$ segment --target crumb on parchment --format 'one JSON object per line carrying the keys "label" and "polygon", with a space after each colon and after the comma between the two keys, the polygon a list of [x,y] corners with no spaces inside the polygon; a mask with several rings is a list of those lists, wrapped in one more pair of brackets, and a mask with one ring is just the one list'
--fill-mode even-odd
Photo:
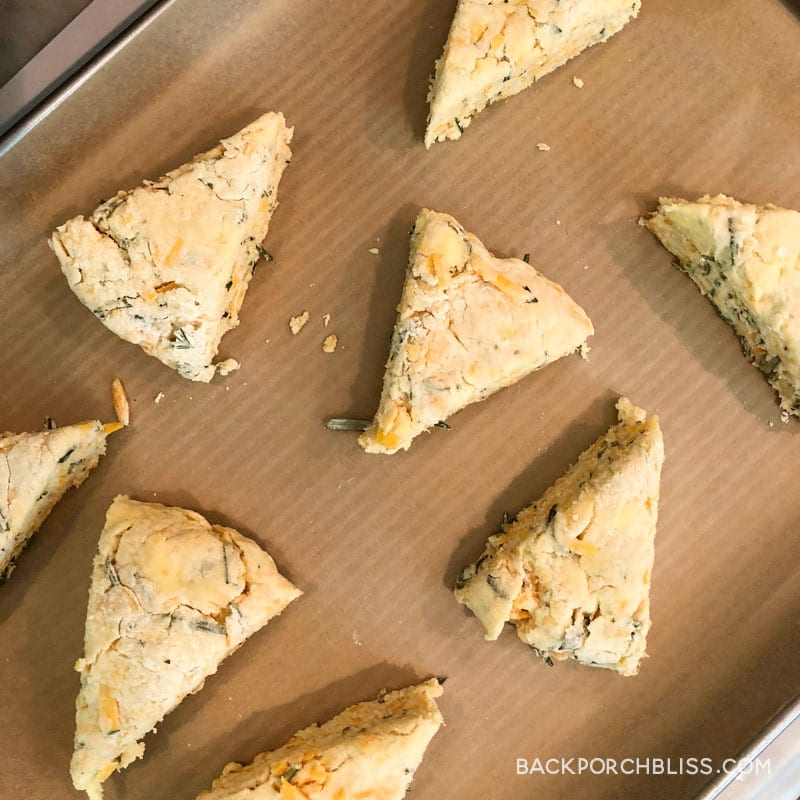
{"label": "crumb on parchment", "polygon": [[323,343],[322,348],[325,353],[332,353],[335,351],[338,344],[338,338],[335,334],[331,334],[325,338]]}
{"label": "crumb on parchment", "polygon": [[576,87],[580,89],[584,87],[584,81],[580,78],[576,76],[572,77],[572,81],[575,86]]}
{"label": "crumb on parchment", "polygon": [[130,422],[130,414],[129,403],[122,383],[119,378],[115,378],[112,383],[112,398],[114,410],[118,421],[124,426],[128,426]]}
{"label": "crumb on parchment", "polygon": [[331,318],[331,314],[327,313],[322,316],[323,324],[326,328],[328,326]]}
{"label": "crumb on parchment", "polygon": [[549,145],[543,142],[540,142],[536,145],[538,150],[543,151],[550,151],[550,148],[551,149]]}
{"label": "crumb on parchment", "polygon": [[157,395],[155,396],[154,401],[155,404],[158,404],[164,399],[164,395],[165,396],[163,391],[159,391]]}
{"label": "crumb on parchment", "polygon": [[217,368],[220,375],[224,377],[239,369],[241,365],[239,361],[233,358],[229,358],[217,364]]}
{"label": "crumb on parchment", "polygon": [[299,333],[309,320],[310,316],[309,312],[307,310],[298,315],[290,318],[289,325],[291,331],[293,335],[297,335]]}

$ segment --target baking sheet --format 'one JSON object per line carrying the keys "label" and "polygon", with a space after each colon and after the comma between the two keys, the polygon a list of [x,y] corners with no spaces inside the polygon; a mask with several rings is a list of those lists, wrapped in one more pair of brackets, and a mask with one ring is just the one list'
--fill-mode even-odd
{"label": "baking sheet", "polygon": [[4,84],[39,52],[88,6],[92,0],[64,0],[56,5],[48,0],[29,0],[24,3],[5,2],[0,9],[0,43],[0,87]]}
{"label": "baking sheet", "polygon": [[[157,0],[94,0],[90,3],[80,0],[85,8],[38,52],[31,54],[25,34],[18,35],[19,23],[4,21],[0,9],[0,30],[4,29],[24,55],[22,68],[0,86],[0,157],[26,134],[29,130],[94,74],[97,68],[115,55],[146,22],[156,16],[155,12],[145,15]],[[55,21],[46,15],[37,1],[17,10],[24,27],[46,18],[48,26]],[[61,24],[56,16],[55,25]]]}
{"label": "baking sheet", "polygon": [[[783,426],[770,388],[742,358],[735,338],[651,236],[634,223],[662,193],[693,197],[708,191],[800,208],[797,78],[800,30],[795,3],[764,0],[647,2],[637,22],[523,94],[481,114],[458,143],[422,147],[427,77],[446,37],[454,1],[177,1],[0,161],[0,315],[0,427],[35,430],[48,414],[62,424],[111,412],[108,386],[121,376],[132,400],[133,426],[110,440],[109,454],[82,488],[61,501],[0,592],[0,740],[4,742],[0,797],[77,797],[68,782],[73,716],[90,568],[105,510],[116,493],[191,507],[257,538],[306,594],[234,656],[146,740],[146,757],[107,782],[107,798],[194,798],[230,759],[246,760],[351,703],[434,674],[448,677],[441,706],[448,724],[434,740],[412,786],[415,798],[687,798],[705,782],[704,776],[516,776],[516,758],[733,756],[799,688],[798,423]],[[259,268],[244,304],[241,327],[225,337],[222,353],[242,359],[242,370],[209,386],[191,384],[101,327],[70,293],[44,240],[54,226],[116,191],[171,168],[270,109],[281,109],[296,128],[293,161],[285,174],[267,246],[276,261]],[[452,600],[450,588],[459,569],[477,555],[502,518],[536,498],[613,420],[613,401],[620,392],[661,417],[667,449],[652,596],[654,622],[642,674],[632,680],[572,663],[546,667],[508,631],[495,644],[484,643],[478,622]],[[533,263],[586,307],[597,329],[589,362],[566,359],[450,419],[454,428],[421,437],[406,455],[365,456],[350,435],[328,433],[321,424],[329,415],[369,416],[374,410],[407,255],[407,235],[420,204],[452,213],[499,255],[531,254]],[[288,317],[308,309],[312,320],[297,338],[288,332]],[[322,339],[333,331],[341,342],[334,355],[321,352]]]}

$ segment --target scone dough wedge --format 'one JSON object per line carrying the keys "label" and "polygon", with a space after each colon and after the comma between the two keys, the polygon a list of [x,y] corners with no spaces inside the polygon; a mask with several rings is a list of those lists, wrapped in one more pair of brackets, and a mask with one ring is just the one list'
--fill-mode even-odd
{"label": "scone dough wedge", "polygon": [[440,683],[434,679],[424,683],[386,694],[377,700],[354,705],[321,726],[312,725],[296,734],[287,744],[275,751],[259,754],[250,765],[228,764],[210,790],[200,794],[196,800],[347,800],[358,798],[381,800],[401,800],[405,795],[429,743],[444,721],[434,699],[443,693]]}
{"label": "scone dough wedge", "polygon": [[459,138],[473,117],[489,105],[518,93],[594,44],[603,42],[621,30],[640,10],[641,0],[464,0],[459,1],[442,57],[437,61],[428,96],[430,107],[425,143],[428,148],[435,142]]}
{"label": "scone dough wedge", "polygon": [[391,454],[408,447],[417,435],[473,402],[483,399],[532,372],[582,347],[594,330],[586,313],[557,285],[521,259],[498,259],[474,236],[449,215],[422,208],[411,235],[410,258],[387,363],[379,407],[371,425],[358,440],[366,452]]}
{"label": "scone dough wedge", "polygon": [[739,337],[744,354],[761,371],[779,395],[781,407],[785,413],[800,416],[800,212],[770,205],[758,206],[739,202],[724,195],[706,195],[693,202],[677,198],[660,198],[658,209],[643,223],[676,258],[675,266],[687,274]]}
{"label": "scone dough wedge", "polygon": [[104,424],[97,420],[33,433],[0,433],[0,581],[8,577],[13,569],[14,560],[69,488],[79,486],[97,465],[101,455],[106,454],[106,436],[122,427],[120,423]]}
{"label": "scone dough wedge", "polygon": [[650,626],[649,595],[658,509],[660,476],[664,457],[663,441],[657,417],[646,418],[646,413],[622,397],[618,403],[619,422],[580,456],[577,462],[536,502],[522,511],[514,522],[489,539],[481,559],[464,570],[456,583],[455,598],[471,609],[484,625],[487,640],[497,640],[506,622],[512,622],[519,637],[549,662],[572,658],[585,665],[615,670],[626,677],[637,673],[646,649],[646,639]]}
{"label": "scone dough wedge", "polygon": [[102,798],[102,782],[143,754],[142,738],[190,693],[197,692],[225,658],[302,593],[278,572],[272,559],[258,544],[230,528],[210,524],[196,512],[118,497],[110,506],[94,560],[85,631],[85,656],[75,664],[82,677],[76,704],[75,750],[71,761],[71,777],[76,788],[87,792],[91,800]]}
{"label": "scone dough wedge", "polygon": [[274,208],[280,178],[291,157],[289,143],[293,133],[280,113],[267,113],[239,132],[160,179],[128,192],[122,191],[98,207],[88,220],[78,216],[56,229],[49,242],[74,293],[109,329],[191,380],[209,382],[218,370],[224,375],[239,364],[232,359],[213,364],[223,335],[239,324],[239,312],[262,246]]}

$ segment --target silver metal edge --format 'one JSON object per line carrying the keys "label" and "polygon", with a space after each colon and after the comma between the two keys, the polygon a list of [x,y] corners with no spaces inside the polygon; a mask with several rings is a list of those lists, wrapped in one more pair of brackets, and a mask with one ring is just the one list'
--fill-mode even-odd
{"label": "silver metal edge", "polygon": [[797,696],[776,713],[757,737],[751,741],[747,747],[738,754],[736,768],[732,772],[719,774],[704,786],[699,793],[694,796],[693,800],[715,800],[720,797],[726,788],[730,786],[757,757],[772,744],[796,721],[800,718],[800,696]]}
{"label": "silver metal edge", "polygon": [[123,32],[155,4],[158,0],[90,0],[89,4],[0,87],[0,136],[10,129],[30,111],[49,96],[87,62]]}
{"label": "silver metal edge", "polygon": [[119,35],[111,41],[67,80],[0,137],[0,157],[4,156],[39,124],[73,94],[97,72],[163,13],[176,0],[157,0],[159,1]]}

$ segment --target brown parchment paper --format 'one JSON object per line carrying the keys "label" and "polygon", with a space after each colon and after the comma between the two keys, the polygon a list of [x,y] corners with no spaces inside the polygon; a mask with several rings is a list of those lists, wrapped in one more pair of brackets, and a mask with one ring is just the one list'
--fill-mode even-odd
{"label": "brown parchment paper", "polygon": [[[443,45],[455,4],[452,0],[176,0],[170,9],[0,162],[0,429],[36,430],[48,414],[60,424],[112,414],[109,387],[114,375],[123,379],[131,400],[133,426],[113,437],[99,469],[57,506],[0,591],[0,798],[72,798],[68,764],[90,568],[106,508],[117,493],[188,506],[257,538],[306,594],[250,641],[146,739],[146,757],[107,782],[107,798],[192,800],[231,759],[246,760],[351,703],[432,675],[448,677],[441,705],[448,725],[434,739],[412,786],[417,800],[551,798],[688,798],[707,780],[702,776],[516,776],[516,758],[733,756],[796,691],[800,682],[799,423],[781,424],[773,392],[741,355],[735,337],[636,219],[662,194],[690,197],[722,191],[741,199],[800,208],[798,5],[777,0],[646,0],[640,17],[606,45],[592,49],[527,92],[482,113],[460,141],[423,149],[427,77]],[[242,359],[242,370],[209,386],[189,383],[102,327],[70,292],[45,241],[53,227],[115,192],[170,169],[272,108],[283,111],[297,129],[266,246],[276,261],[259,267],[243,306],[241,327],[224,338],[222,353]],[[509,513],[534,500],[614,419],[613,403],[620,392],[661,417],[667,449],[653,586],[650,657],[633,680],[568,662],[548,668],[508,630],[497,643],[484,643],[479,623],[451,598],[452,580]],[[420,437],[406,455],[366,456],[351,435],[322,428],[329,415],[367,417],[374,412],[407,257],[408,233],[420,204],[451,213],[501,256],[531,253],[532,262],[586,307],[597,329],[588,363],[574,355],[450,419],[452,429]],[[306,309],[311,322],[294,338],[287,320]],[[321,341],[332,332],[340,338],[335,354],[323,354]]]}

